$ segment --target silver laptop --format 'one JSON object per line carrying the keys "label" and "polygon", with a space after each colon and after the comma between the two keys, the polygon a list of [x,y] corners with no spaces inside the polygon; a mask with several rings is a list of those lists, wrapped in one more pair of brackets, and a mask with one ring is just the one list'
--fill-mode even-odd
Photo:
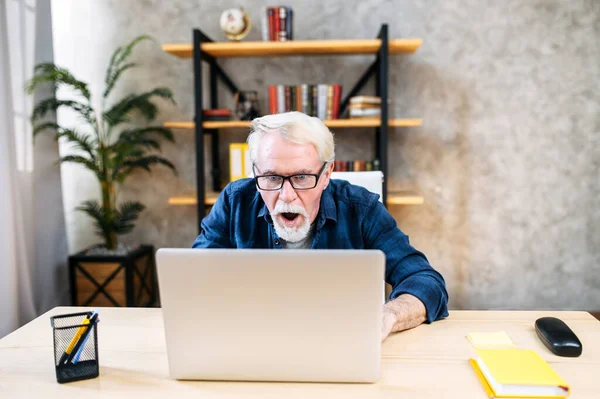
{"label": "silver laptop", "polygon": [[163,313],[170,375],[174,379],[322,382],[374,382],[379,379],[380,365],[383,289],[385,255],[379,250],[357,250],[159,249],[156,254],[159,286]]}

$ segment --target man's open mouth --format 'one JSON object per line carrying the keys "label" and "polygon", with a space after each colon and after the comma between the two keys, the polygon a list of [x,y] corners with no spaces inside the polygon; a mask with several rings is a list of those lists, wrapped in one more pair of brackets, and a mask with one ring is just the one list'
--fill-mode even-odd
{"label": "man's open mouth", "polygon": [[296,219],[296,217],[300,214],[296,213],[289,213],[285,212],[287,213],[281,213],[282,217],[287,220],[290,221],[292,221]]}

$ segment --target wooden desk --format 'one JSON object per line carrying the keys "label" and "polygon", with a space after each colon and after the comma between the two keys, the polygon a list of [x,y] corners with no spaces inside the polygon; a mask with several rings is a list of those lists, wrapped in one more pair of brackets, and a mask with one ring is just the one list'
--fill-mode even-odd
{"label": "wooden desk", "polygon": [[[77,311],[84,308],[61,307],[54,309],[0,340],[0,398],[36,397],[40,395],[46,398],[113,398],[120,397],[159,398],[314,398],[472,398],[485,399],[486,395],[468,362],[473,350],[465,337],[468,332],[490,332],[504,330],[518,347],[537,350],[572,387],[572,398],[600,398],[600,323],[587,312],[487,311],[453,311],[448,319],[391,336],[382,345],[382,379],[376,384],[245,383],[227,382],[176,381],[169,378],[161,309],[122,309],[106,308],[101,310],[98,336],[99,344],[100,378],[61,385],[56,383],[53,363],[52,332],[48,316]],[[583,343],[583,355],[578,358],[563,358],[555,356],[544,347],[536,336],[533,327],[535,318],[550,315],[561,318],[573,329]]]}

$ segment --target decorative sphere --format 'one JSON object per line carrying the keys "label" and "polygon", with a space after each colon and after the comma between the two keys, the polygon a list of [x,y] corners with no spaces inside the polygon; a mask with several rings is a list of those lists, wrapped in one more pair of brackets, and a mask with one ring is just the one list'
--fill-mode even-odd
{"label": "decorative sphere", "polygon": [[242,10],[234,8],[226,10],[221,14],[220,21],[220,27],[225,33],[233,35],[237,35],[241,33],[245,28],[246,24]]}

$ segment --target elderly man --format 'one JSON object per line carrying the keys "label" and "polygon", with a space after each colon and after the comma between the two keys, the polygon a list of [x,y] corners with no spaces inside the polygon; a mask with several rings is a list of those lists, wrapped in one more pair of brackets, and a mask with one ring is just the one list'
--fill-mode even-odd
{"label": "elderly man", "polygon": [[390,333],[415,327],[424,322],[431,322],[447,316],[447,293],[444,280],[429,264],[425,256],[410,245],[407,236],[400,231],[392,217],[378,199],[378,195],[342,180],[330,179],[335,156],[333,135],[321,120],[298,112],[290,112],[257,118],[252,123],[253,128],[248,140],[255,179],[243,179],[231,183],[224,189],[210,213],[202,222],[202,231],[193,244],[193,248],[235,248],[378,249],[384,252],[386,257],[385,279],[392,287],[390,299],[383,308],[382,340]]}

